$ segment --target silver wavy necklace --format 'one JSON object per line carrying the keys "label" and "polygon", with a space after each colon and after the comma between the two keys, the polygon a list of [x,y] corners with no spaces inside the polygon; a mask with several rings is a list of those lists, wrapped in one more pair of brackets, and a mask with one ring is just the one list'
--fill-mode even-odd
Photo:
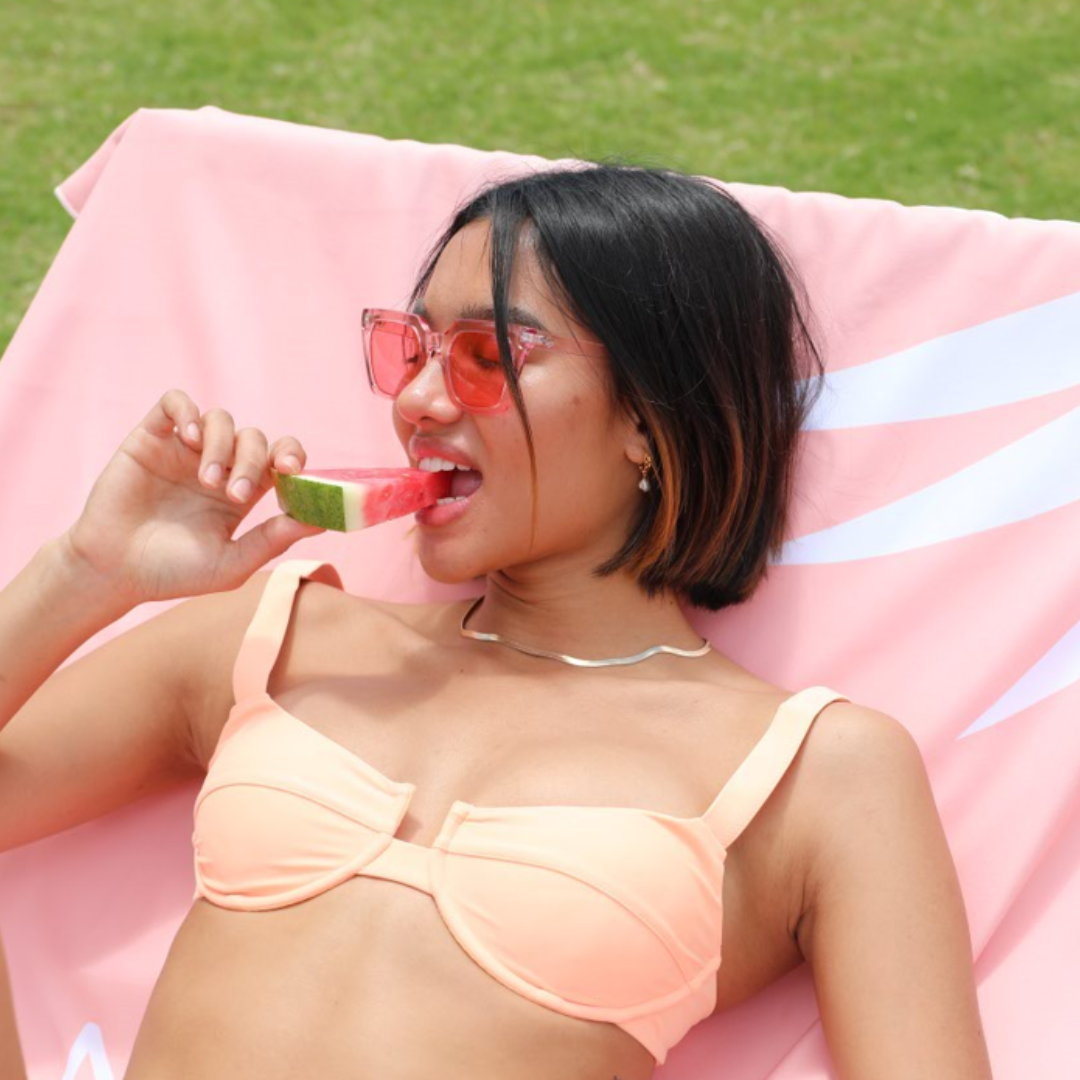
{"label": "silver wavy necklace", "polygon": [[665,653],[685,657],[702,657],[712,649],[710,643],[703,637],[701,647],[691,650],[665,645],[654,645],[634,655],[600,660],[588,660],[528,646],[494,633],[477,632],[466,628],[466,621],[483,600],[485,596],[479,596],[466,612],[461,619],[460,633],[464,637],[480,641],[497,643],[534,656],[556,660],[575,666],[584,667],[598,667],[635,664],[657,653]]}

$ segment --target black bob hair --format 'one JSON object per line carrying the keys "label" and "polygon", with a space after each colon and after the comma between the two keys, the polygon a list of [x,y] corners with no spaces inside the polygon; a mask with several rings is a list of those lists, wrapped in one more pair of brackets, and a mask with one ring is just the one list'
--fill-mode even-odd
{"label": "black bob hair", "polygon": [[523,227],[529,231],[534,253],[554,302],[608,348],[612,409],[640,419],[653,462],[651,488],[621,549],[592,573],[600,578],[626,568],[650,597],[668,589],[698,607],[714,612],[747,600],[767,573],[770,556],[778,555],[786,535],[800,432],[824,383],[824,366],[814,339],[804,285],[778,241],[763,224],[715,181],[663,167],[608,159],[549,169],[485,185],[457,210],[425,260],[408,301],[410,310],[426,289],[439,258],[452,236],[476,220],[490,221],[490,267],[499,349],[512,399],[523,424],[530,455],[535,538],[537,485],[534,443],[507,336],[510,279]]}

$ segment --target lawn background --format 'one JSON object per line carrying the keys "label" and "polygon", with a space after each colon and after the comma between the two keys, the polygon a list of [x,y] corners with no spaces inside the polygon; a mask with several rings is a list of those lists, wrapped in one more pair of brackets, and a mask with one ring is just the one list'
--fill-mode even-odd
{"label": "lawn background", "polygon": [[209,104],[236,112],[401,138],[585,160],[611,154],[734,181],[926,204],[991,209],[1010,216],[1080,220],[1080,5],[1068,0],[833,0],[814,3],[680,0],[636,0],[592,5],[568,0],[436,3],[431,0],[157,0],[4,0],[0,13],[0,351],[6,348],[71,223],[51,191],[139,107],[195,108]]}

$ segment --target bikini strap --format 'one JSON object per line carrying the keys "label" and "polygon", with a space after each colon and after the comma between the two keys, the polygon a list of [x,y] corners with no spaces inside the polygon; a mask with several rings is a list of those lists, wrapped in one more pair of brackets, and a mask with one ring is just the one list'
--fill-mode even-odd
{"label": "bikini strap", "polygon": [[270,675],[281,649],[288,626],[295,597],[302,579],[314,578],[343,590],[343,584],[338,570],[328,561],[293,559],[280,562],[271,569],[254,615],[245,633],[234,665],[233,676],[234,699],[237,703],[266,692]]}
{"label": "bikini strap", "polygon": [[726,850],[733,843],[758,812],[781,780],[797,753],[813,721],[826,705],[836,701],[850,701],[848,697],[821,685],[807,688],[792,695],[781,704],[768,728],[724,786],[703,817]]}

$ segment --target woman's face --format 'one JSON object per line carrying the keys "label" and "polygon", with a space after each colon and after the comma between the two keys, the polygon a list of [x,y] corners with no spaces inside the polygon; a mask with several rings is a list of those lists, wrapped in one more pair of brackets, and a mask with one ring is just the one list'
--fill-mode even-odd
{"label": "woman's face", "polygon": [[[426,572],[437,581],[460,582],[501,570],[511,577],[527,576],[526,566],[587,570],[605,560],[623,544],[644,494],[636,486],[641,474],[634,462],[643,460],[646,445],[633,420],[612,415],[605,371],[606,360],[555,352],[531,352],[518,378],[533,430],[538,480],[536,545],[529,551],[531,503],[529,454],[522,422],[513,404],[502,414],[473,414],[459,408],[448,395],[439,361],[433,358],[400,393],[393,406],[394,428],[413,468],[419,461],[410,452],[410,439],[428,437],[445,440],[465,454],[482,474],[482,483],[463,514],[442,525],[417,524],[418,553]],[[467,308],[493,304],[488,252],[489,222],[476,221],[458,232],[444,248],[422,300],[432,329],[443,332]],[[552,335],[594,338],[589,329],[563,316],[550,297],[527,238],[522,241],[515,262],[508,303],[531,312]]]}

